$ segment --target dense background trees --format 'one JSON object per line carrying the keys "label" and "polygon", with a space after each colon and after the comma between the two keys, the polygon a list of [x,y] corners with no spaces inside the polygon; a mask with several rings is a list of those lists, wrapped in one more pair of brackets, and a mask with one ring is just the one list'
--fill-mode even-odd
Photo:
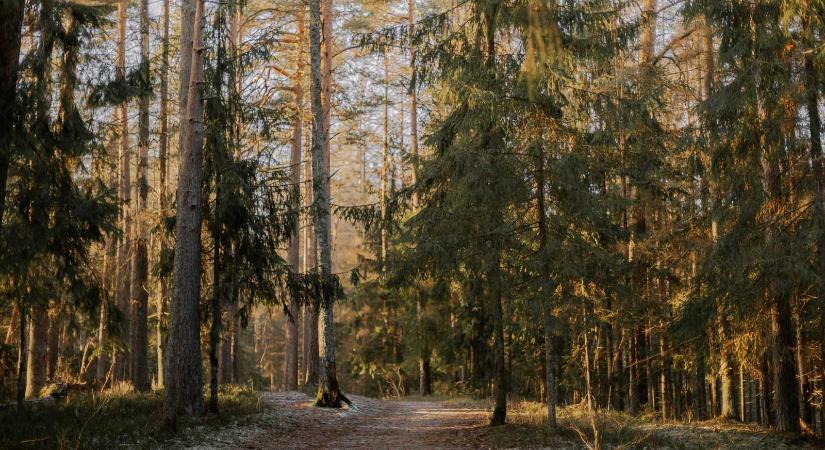
{"label": "dense background trees", "polygon": [[[557,407],[581,402],[592,413],[602,409],[654,414],[663,420],[736,419],[788,431],[822,430],[825,234],[825,180],[821,160],[822,41],[825,6],[819,1],[639,1],[469,0],[464,2],[343,0],[208,3],[186,0],[178,11],[167,2],[122,1],[106,4],[5,0],[0,39],[0,324],[5,332],[0,359],[1,397],[37,397],[50,382],[166,390],[165,418],[217,410],[220,384],[250,384],[257,388],[317,389],[319,405],[340,406],[348,391],[382,396],[465,394],[495,399],[491,424],[505,423],[508,397],[546,401],[551,429]],[[204,403],[203,374],[207,373],[210,401]]]}

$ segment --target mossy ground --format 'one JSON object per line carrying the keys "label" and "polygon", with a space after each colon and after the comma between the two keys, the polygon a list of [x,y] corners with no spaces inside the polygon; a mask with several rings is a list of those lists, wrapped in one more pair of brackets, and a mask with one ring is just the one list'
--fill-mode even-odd
{"label": "mossy ground", "polygon": [[27,403],[22,411],[11,404],[0,409],[0,448],[44,449],[81,448],[101,449],[122,448],[163,448],[197,442],[201,433],[228,427],[242,426],[260,420],[263,415],[259,414],[266,406],[260,399],[259,393],[245,387],[223,387],[219,394],[220,414],[209,414],[199,418],[181,417],[176,432],[163,426],[161,412],[164,392],[135,393],[128,389],[118,388],[97,393],[86,392],[74,394],[64,401]]}

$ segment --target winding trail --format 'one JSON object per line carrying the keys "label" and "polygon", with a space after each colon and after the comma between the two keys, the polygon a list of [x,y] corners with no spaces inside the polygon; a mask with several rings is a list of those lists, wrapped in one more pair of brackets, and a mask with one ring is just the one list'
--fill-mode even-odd
{"label": "winding trail", "polygon": [[238,448],[249,449],[278,449],[301,448],[330,449],[345,448],[364,449],[387,448],[397,449],[412,448],[434,448],[451,449],[484,447],[480,439],[487,419],[484,410],[456,407],[442,402],[430,401],[385,401],[352,395],[353,408],[325,409],[312,407],[312,398],[298,392],[265,393],[264,399],[278,411],[279,422],[277,427],[265,430]]}

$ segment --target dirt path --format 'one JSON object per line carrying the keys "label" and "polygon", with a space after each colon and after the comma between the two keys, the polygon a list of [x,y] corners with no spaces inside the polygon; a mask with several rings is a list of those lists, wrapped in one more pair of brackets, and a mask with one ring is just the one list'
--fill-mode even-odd
{"label": "dirt path", "polygon": [[276,428],[263,431],[252,440],[243,444],[240,448],[255,449],[313,448],[322,449],[345,448],[445,448],[477,448],[481,445],[478,439],[486,419],[486,413],[480,410],[455,407],[439,402],[399,401],[384,401],[351,395],[354,407],[337,410],[312,407],[311,398],[299,392],[267,393],[263,398],[275,408],[280,419]]}
{"label": "dirt path", "polygon": [[[560,428],[558,433],[547,434],[536,420],[536,412],[516,403],[508,414],[508,425],[494,428],[487,426],[489,415],[480,401],[388,401],[352,395],[353,407],[338,409],[317,408],[312,406],[312,398],[300,392],[263,393],[262,399],[266,404],[255,420],[238,422],[219,430],[205,430],[185,443],[173,447],[195,450],[232,449],[471,449],[507,448],[584,449],[583,437],[575,430],[588,430],[589,422],[575,406],[560,410]],[[618,414],[605,419],[601,426],[604,448],[694,449],[731,449],[739,450],[762,449],[780,450],[821,448],[818,443],[807,442],[798,437],[779,434],[751,425],[709,421],[692,424],[645,422]]]}

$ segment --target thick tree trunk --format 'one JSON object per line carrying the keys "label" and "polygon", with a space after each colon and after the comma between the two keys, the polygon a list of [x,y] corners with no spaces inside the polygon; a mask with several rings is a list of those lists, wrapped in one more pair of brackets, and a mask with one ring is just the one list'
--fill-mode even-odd
{"label": "thick tree trunk", "polygon": [[[809,121],[809,132],[810,144],[809,151],[814,181],[814,191],[816,220],[820,233],[816,243],[816,265],[820,275],[825,274],[825,170],[822,163],[822,143],[821,139],[822,123],[819,108],[819,77],[814,62],[814,52],[810,51],[805,54],[804,67],[805,97],[805,105]],[[817,293],[820,304],[820,322],[825,325],[825,282],[819,282]],[[806,40],[807,47],[812,48],[816,45],[813,41],[813,28],[809,20],[805,20],[803,32]],[[825,327],[820,325],[821,351],[821,360],[825,362]],[[820,429],[825,432],[825,413],[820,412]],[[825,382],[825,363],[820,365],[820,379]]]}
{"label": "thick tree trunk", "polygon": [[[791,315],[790,297],[786,294],[777,292],[778,288],[773,285],[768,287],[768,293],[771,322],[770,333],[773,368],[773,379],[775,391],[774,402],[776,425],[777,430],[798,432],[800,428],[799,420],[798,393],[796,383],[796,366],[794,360],[794,336]],[[774,136],[769,136],[766,132],[758,136],[761,150],[760,158],[762,166],[762,187],[767,201],[766,206],[771,218],[779,217],[783,194],[780,182],[781,176],[777,154],[779,144]],[[760,122],[764,124],[768,119],[763,98],[757,90],[755,98]],[[778,231],[772,221],[766,228],[765,240],[768,245],[772,244]],[[758,81],[761,76],[757,67],[755,77]]]}
{"label": "thick tree trunk", "polygon": [[[143,96],[138,101],[139,116],[138,137],[137,186],[137,196],[135,206],[134,252],[132,256],[130,289],[131,307],[131,379],[137,391],[148,391],[150,387],[148,364],[148,253],[147,249],[148,233],[147,219],[149,186],[148,181],[149,123],[149,99]],[[141,77],[148,81],[150,76],[149,59],[149,35],[148,0],[140,0],[140,17]]]}
{"label": "thick tree trunk", "polygon": [[185,0],[182,4],[182,18],[181,89],[187,88],[187,93],[180,96],[186,99],[185,118],[182,122],[176,232],[170,329],[167,347],[167,368],[166,393],[164,401],[164,417],[167,424],[174,427],[177,413],[181,409],[192,415],[200,415],[203,411],[202,377],[200,351],[200,332],[199,315],[201,255],[200,238],[202,214],[202,193],[203,161],[201,127],[200,86],[202,82],[201,41],[203,10],[203,0]]}
{"label": "thick tree trunk", "polygon": [[[129,210],[129,205],[131,198],[130,161],[128,119],[128,102],[124,102],[119,105],[119,122],[120,138],[119,161],[120,174],[119,185],[119,198],[122,202],[120,223],[122,235],[117,240],[115,276],[116,281],[115,294],[115,304],[123,320],[124,327],[121,331],[124,337],[129,336],[130,276],[131,278],[130,258],[132,239],[132,216]],[[126,75],[125,62],[126,20],[127,4],[126,0],[121,0],[118,4],[118,27],[117,60],[116,64],[118,77],[122,78]],[[113,380],[125,380],[128,376],[128,347],[115,352],[113,364]]]}
{"label": "thick tree trunk", "polygon": [[21,42],[22,24],[25,2],[24,0],[8,0],[3,3],[4,14],[0,14],[0,229],[3,223],[8,172],[11,158],[16,107],[16,89]]}
{"label": "thick tree trunk", "polygon": [[800,427],[799,420],[799,400],[796,383],[796,369],[794,361],[794,342],[789,301],[783,296],[779,296],[775,301],[771,311],[771,335],[773,342],[772,350],[773,362],[773,378],[775,390],[774,403],[777,429],[781,431],[799,431]]}
{"label": "thick tree trunk", "polygon": [[47,375],[46,371],[49,321],[46,307],[42,305],[36,304],[31,307],[31,318],[29,326],[29,333],[27,345],[26,383],[25,396],[28,398],[37,398],[41,390],[45,385]]}
{"label": "thick tree trunk", "polygon": [[[323,360],[319,370],[320,380],[316,405],[321,406],[340,407],[341,401],[337,376],[334,334],[334,280],[332,272],[332,260],[330,240],[330,199],[328,153],[324,150],[327,145],[327,136],[324,131],[326,119],[322,105],[321,40],[321,9],[320,0],[310,0],[310,53],[312,88],[311,102],[313,119],[312,156],[314,211],[314,229],[316,244],[318,248],[319,272],[322,285],[320,302],[319,341],[319,350]],[[331,13],[326,19],[325,24],[331,27]],[[329,0],[323,0],[326,6]],[[327,35],[328,43],[331,36]]]}
{"label": "thick tree trunk", "polygon": [[[163,0],[162,11],[161,63],[160,72],[160,81],[159,150],[159,201],[161,220],[166,217],[169,209],[167,180],[168,176],[168,147],[169,143],[168,128],[168,87],[170,11],[169,0]],[[163,334],[164,314],[169,295],[168,280],[164,276],[159,282],[159,288],[156,309],[156,315],[157,319],[155,332],[156,336],[157,376],[157,387],[161,388],[165,385],[164,344]],[[165,253],[168,248],[168,242],[165,231],[162,231],[160,239],[161,253]]]}

